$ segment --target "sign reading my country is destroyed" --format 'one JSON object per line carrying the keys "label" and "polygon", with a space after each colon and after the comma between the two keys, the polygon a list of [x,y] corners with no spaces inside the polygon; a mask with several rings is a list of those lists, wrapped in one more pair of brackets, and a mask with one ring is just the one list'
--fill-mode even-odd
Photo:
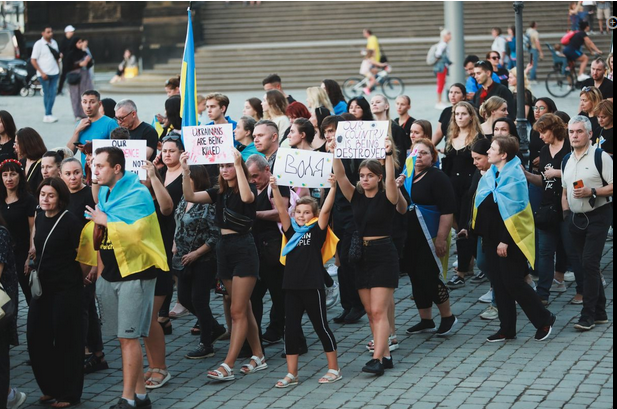
{"label": "sign reading my country is destroyed", "polygon": [[346,121],[344,122],[339,122],[336,132],[336,141],[335,158],[340,159],[383,159],[386,157],[385,144],[389,125],[389,121]]}
{"label": "sign reading my country is destroyed", "polygon": [[332,166],[333,158],[331,153],[325,153],[296,149],[292,149],[280,148],[277,153],[274,171],[273,171],[279,185],[284,186],[307,188],[325,188],[329,187],[328,181],[332,171]]}
{"label": "sign reading my country is destroyed", "polygon": [[147,180],[147,174],[146,170],[141,168],[144,165],[147,158],[147,146],[145,140],[121,140],[117,139],[113,140],[103,139],[96,139],[92,141],[93,147],[93,152],[102,147],[115,147],[119,148],[124,152],[125,160],[125,169],[137,174],[140,180]]}
{"label": "sign reading my country is destroyed", "polygon": [[188,164],[192,165],[201,165],[231,163],[235,162],[233,153],[234,143],[233,129],[232,124],[223,124],[221,125],[191,126],[182,128],[182,132],[186,149],[189,154]]}

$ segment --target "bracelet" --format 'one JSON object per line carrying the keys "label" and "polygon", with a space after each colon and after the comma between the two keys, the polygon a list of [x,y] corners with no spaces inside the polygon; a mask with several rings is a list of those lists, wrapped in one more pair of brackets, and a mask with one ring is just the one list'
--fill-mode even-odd
{"label": "bracelet", "polygon": [[393,153],[391,150],[390,152],[386,152],[386,156],[392,156],[393,154]]}

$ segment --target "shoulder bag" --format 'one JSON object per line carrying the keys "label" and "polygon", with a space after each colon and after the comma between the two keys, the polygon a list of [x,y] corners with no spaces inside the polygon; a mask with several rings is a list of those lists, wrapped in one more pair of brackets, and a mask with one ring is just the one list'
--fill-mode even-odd
{"label": "shoulder bag", "polygon": [[254,220],[244,215],[237,212],[231,210],[227,207],[227,203],[228,195],[224,194],[224,199],[223,220],[227,227],[228,228],[235,231],[240,234],[248,234],[252,229]]}
{"label": "shoulder bag", "polygon": [[42,296],[42,286],[40,280],[39,274],[41,263],[42,262],[46,245],[53,232],[63,217],[68,211],[66,209],[58,219],[51,230],[44,243],[37,269],[31,270],[29,278],[29,283],[31,291],[32,298],[36,300]]}
{"label": "shoulder bag", "polygon": [[11,299],[1,284],[0,285],[0,329],[4,329],[13,319],[15,317],[16,309],[16,305],[15,301]]}

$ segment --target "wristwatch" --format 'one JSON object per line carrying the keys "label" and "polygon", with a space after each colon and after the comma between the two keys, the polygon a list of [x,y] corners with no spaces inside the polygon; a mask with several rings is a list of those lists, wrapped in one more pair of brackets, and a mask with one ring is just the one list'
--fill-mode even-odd
{"label": "wristwatch", "polygon": [[591,188],[591,192],[592,196],[589,200],[589,203],[592,208],[595,207],[595,203],[597,198],[597,192],[595,188]]}

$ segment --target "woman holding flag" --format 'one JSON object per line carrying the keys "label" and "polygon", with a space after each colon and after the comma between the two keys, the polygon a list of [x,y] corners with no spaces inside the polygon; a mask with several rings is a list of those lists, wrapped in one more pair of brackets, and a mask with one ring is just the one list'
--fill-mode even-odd
{"label": "woman holding flag", "polygon": [[449,292],[441,278],[448,265],[448,241],[453,222],[456,205],[454,190],[447,175],[433,166],[438,157],[438,152],[429,138],[416,140],[402,175],[398,180],[398,184],[404,186],[411,199],[408,215],[408,229],[403,264],[405,272],[409,275],[412,285],[414,299],[422,322],[406,330],[409,335],[437,331],[432,316],[432,305],[437,305],[442,319],[436,335],[441,336],[448,335],[457,321],[450,308]]}
{"label": "woman holding flag", "polygon": [[537,330],[535,337],[536,341],[544,341],[550,334],[556,317],[544,307],[538,295],[523,279],[528,271],[527,262],[533,265],[535,261],[535,229],[532,210],[529,201],[527,181],[519,159],[516,155],[519,149],[519,142],[514,137],[495,137],[488,152],[488,160],[492,166],[480,180],[474,204],[472,228],[475,233],[482,237],[483,248],[489,267],[487,271],[491,277],[501,326],[498,332],[487,338],[487,342],[501,342],[516,338],[516,303],[518,303]]}

